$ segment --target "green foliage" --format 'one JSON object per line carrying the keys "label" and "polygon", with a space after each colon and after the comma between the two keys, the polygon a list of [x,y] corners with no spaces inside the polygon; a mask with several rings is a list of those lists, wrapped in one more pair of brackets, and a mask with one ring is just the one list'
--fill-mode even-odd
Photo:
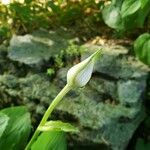
{"label": "green foliage", "polygon": [[47,70],[47,74],[51,76],[54,74],[55,74],[55,70],[52,68],[48,68]]}
{"label": "green foliage", "polygon": [[10,31],[8,27],[3,25],[1,25],[0,28],[0,41],[3,40],[5,40],[8,36],[9,38],[10,32]]}
{"label": "green foliage", "polygon": [[83,50],[82,47],[81,47],[77,45],[72,42],[70,42],[68,47],[65,51],[65,55],[69,56],[67,57],[72,57],[80,55],[80,54]]}
{"label": "green foliage", "polygon": [[50,131],[49,132],[45,132],[41,133],[42,134],[38,137],[37,141],[34,142],[31,148],[31,150],[67,150],[67,146],[66,141],[65,134],[64,132]]}
{"label": "green foliage", "polygon": [[63,67],[67,64],[68,66],[68,63],[72,64],[74,60],[75,62],[77,58],[78,59],[80,55],[84,50],[84,48],[80,46],[79,47],[76,43],[75,45],[74,42],[70,42],[68,47],[66,48],[68,49],[62,50],[61,49],[60,53],[55,55],[53,59],[54,59],[54,65],[47,69],[47,74],[51,76],[55,74],[57,69],[59,69]]}
{"label": "green foliage", "polygon": [[43,132],[38,138],[36,142],[34,142],[31,148],[31,150],[49,150],[47,149],[54,150],[65,150],[67,149],[66,142],[65,132],[78,132],[78,129],[72,125],[68,123],[65,123],[61,121],[49,121],[45,123],[45,125],[38,127],[38,130]]}
{"label": "green foliage", "polygon": [[122,30],[124,26],[123,27],[122,17],[121,19],[120,9],[118,5],[114,5],[110,4],[111,5],[106,6],[103,11],[102,14],[103,14],[103,18],[106,24],[110,27],[115,29]]}
{"label": "green foliage", "polygon": [[145,142],[143,139],[139,138],[140,139],[137,139],[135,150],[149,150],[150,148],[150,143],[149,142]]}
{"label": "green foliage", "polygon": [[150,35],[149,33],[145,33],[141,35],[136,39],[136,41],[134,43],[134,50],[136,55],[141,61],[150,66]]}
{"label": "green foliage", "polygon": [[[105,1],[86,0],[76,1],[72,1],[62,0],[64,1],[56,0],[40,1],[36,0],[30,1],[32,0],[25,0],[24,3],[20,3],[17,1],[13,1],[8,5],[0,4],[0,39],[1,41],[9,37],[14,33],[21,34],[32,32],[33,30],[41,27],[46,28],[55,28],[60,26],[73,26],[78,25],[78,27],[82,27],[90,29],[94,31],[91,26],[104,21],[110,27],[120,31],[121,30],[125,31],[130,30],[136,28],[142,28],[148,15],[150,11],[149,4],[150,6],[150,0],[112,0],[110,4]],[[102,19],[103,16],[103,21]]]}
{"label": "green foliage", "polygon": [[78,132],[78,128],[77,128],[72,125],[68,123],[65,123],[61,121],[49,121],[47,122],[46,123],[46,124],[38,128],[38,130],[43,131],[57,131],[72,132]]}
{"label": "green foliage", "polygon": [[[23,4],[18,1],[12,0],[10,4],[8,5],[4,5],[0,2],[0,26],[4,26],[7,27],[7,31],[10,32],[6,34],[6,31],[0,31],[0,37],[3,37],[2,40],[9,37],[12,33],[22,34],[26,33],[31,32],[35,29],[42,27],[45,28],[56,28],[63,25],[64,26],[70,26],[78,24],[79,26],[83,26],[87,25],[86,20],[91,20],[95,22],[100,21],[101,14],[100,10],[104,5],[104,1],[101,1],[97,3],[96,4],[95,0],[70,1],[64,0],[63,1],[57,0],[40,1],[36,0],[30,1],[32,0],[25,0]],[[80,24],[79,21],[83,21]],[[84,24],[82,23],[85,22]]]}
{"label": "green foliage", "polygon": [[1,110],[0,115],[0,134],[1,134],[0,141],[0,149],[7,150],[15,150],[23,149],[25,146],[27,142],[30,132],[31,129],[30,114],[28,113],[26,108],[22,106],[23,107],[16,107],[8,108]]}
{"label": "green foliage", "polygon": [[[57,21],[62,25],[70,26],[71,25],[76,25],[74,24],[79,23],[78,21],[85,20],[85,18],[90,18],[88,17],[93,16],[94,20],[98,20],[97,19],[99,12],[99,10],[100,6],[104,5],[104,2],[100,2],[96,3],[95,0],[84,0],[80,1],[76,0],[77,1],[70,1],[64,0],[62,1],[56,0],[54,1],[48,1],[48,6],[51,10],[52,8],[52,16],[55,16],[55,21]],[[96,11],[91,11],[94,10]]]}
{"label": "green foliage", "polygon": [[[16,1],[14,1],[8,5],[6,5],[0,4],[0,26],[4,25],[9,29],[6,29],[10,32],[9,35],[10,37],[14,32],[20,34],[30,32],[35,29],[41,27],[47,28],[48,26],[49,21],[48,16],[46,12],[46,9],[42,3],[37,3],[37,1],[32,1],[26,0],[23,4]],[[1,32],[0,32],[0,36],[4,37],[2,38],[9,36],[3,33]]]}
{"label": "green foliage", "polygon": [[63,50],[61,54],[63,55],[65,60],[66,60],[67,64],[70,63],[71,64],[75,61],[80,61],[78,60],[81,54],[84,50],[84,48],[83,47],[73,43],[74,42],[70,42],[68,47],[66,48],[68,49]]}
{"label": "green foliage", "polygon": [[141,6],[141,4],[140,0],[124,0],[121,8],[121,14],[123,18],[124,18],[135,13]]}
{"label": "green foliage", "polygon": [[143,8],[148,4],[149,0],[140,0],[141,4],[141,8]]}
{"label": "green foliage", "polygon": [[136,28],[142,28],[144,25],[146,18],[150,12],[150,7],[149,9],[150,1],[144,0],[119,0],[121,1],[114,0],[116,1],[112,1],[111,4],[107,5],[103,10],[102,12],[104,21],[108,26],[115,29],[120,31],[121,30],[125,31],[130,30]]}
{"label": "green foliage", "polygon": [[1,137],[3,134],[3,133],[5,130],[8,124],[9,118],[6,114],[0,112],[0,139]]}
{"label": "green foliage", "polygon": [[[68,1],[66,0],[50,0],[46,1],[30,0],[25,0],[23,4],[16,1],[14,1],[8,5],[4,5],[0,2],[0,42],[10,37],[14,33],[19,34],[23,34],[31,32],[38,28],[57,28],[60,26],[69,26],[74,27],[75,25],[83,27],[85,24],[91,28],[91,22],[94,24],[101,21],[101,17],[103,17],[104,22],[110,27],[119,31],[127,31],[132,29],[144,27],[144,23],[150,12],[150,0],[113,0],[107,4],[109,1],[101,1],[97,2],[94,0]],[[25,107],[16,107],[4,109],[0,111],[0,149],[8,150],[13,149],[24,149],[28,139],[30,133],[31,127],[30,116]],[[60,121],[49,121],[43,126],[38,128],[38,130],[46,132],[41,133],[38,138],[32,146],[31,150],[66,150],[67,148],[66,143],[65,132],[76,132],[79,130],[68,123],[64,123]],[[60,54],[54,56],[54,61],[51,67],[46,71],[50,76],[54,75],[56,70],[63,67],[68,63],[73,63],[73,60],[78,61],[80,55],[83,50],[81,47],[71,42],[70,45],[66,50],[62,50]],[[141,61],[150,66],[150,33],[145,33],[137,38],[134,44],[134,50],[136,55]],[[145,142],[143,139],[138,139],[136,145],[136,150],[146,150],[150,149],[150,144]],[[148,127],[149,125],[150,119],[148,119],[146,123]],[[78,31],[82,32],[81,30]]]}

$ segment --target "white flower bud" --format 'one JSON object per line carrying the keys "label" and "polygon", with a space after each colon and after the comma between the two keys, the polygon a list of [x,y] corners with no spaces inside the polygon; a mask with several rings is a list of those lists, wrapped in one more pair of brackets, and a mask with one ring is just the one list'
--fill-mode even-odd
{"label": "white flower bud", "polygon": [[98,54],[99,54],[100,50],[97,51],[89,57],[83,61],[69,69],[68,73],[67,74],[67,84],[72,86],[81,87],[85,86],[87,84],[91,77],[93,70],[95,59]]}

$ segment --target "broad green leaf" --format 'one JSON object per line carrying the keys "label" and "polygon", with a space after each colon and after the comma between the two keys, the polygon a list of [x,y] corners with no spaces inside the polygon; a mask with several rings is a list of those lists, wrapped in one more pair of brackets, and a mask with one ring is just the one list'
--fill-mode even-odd
{"label": "broad green leaf", "polygon": [[134,50],[136,55],[139,59],[140,60],[146,64],[150,66],[150,34],[146,33],[138,37],[134,43]]}
{"label": "broad green leaf", "polygon": [[123,18],[124,23],[126,31],[127,30],[131,30],[135,28],[140,28],[144,27],[144,25],[146,18],[148,15],[150,11],[149,6],[150,6],[150,2],[149,0],[148,5],[147,4],[144,8],[140,8],[138,11],[131,15],[127,17]]}
{"label": "broad green leaf", "polygon": [[26,144],[30,133],[31,127],[30,115],[25,107],[21,106],[23,107],[15,107],[7,108],[0,111],[5,114],[9,117],[9,119],[8,124],[5,130],[5,131],[0,139],[0,149],[3,150],[19,150],[24,149],[24,148]]}
{"label": "broad green leaf", "polygon": [[5,130],[8,124],[9,117],[5,114],[0,112],[0,139],[1,137],[3,134],[3,133]]}
{"label": "broad green leaf", "polygon": [[149,40],[145,42],[143,46],[142,52],[141,61],[142,59],[144,63],[150,66],[150,37]]}
{"label": "broad green leaf", "polygon": [[112,4],[111,4],[107,6],[103,9],[102,14],[104,21],[108,26],[115,29],[120,29],[121,31],[124,27],[122,19],[120,13],[120,8]]}
{"label": "broad green leaf", "polygon": [[51,121],[47,122],[44,126],[39,127],[38,130],[43,131],[57,131],[72,132],[78,132],[78,128],[73,126],[74,125],[68,124],[70,123],[65,123],[61,121]]}
{"label": "broad green leaf", "polygon": [[150,35],[147,33],[140,35],[136,40],[134,43],[134,46],[135,54],[141,56],[142,54],[142,49],[144,44],[148,39],[149,41]]}
{"label": "broad green leaf", "polygon": [[141,8],[143,8],[148,4],[149,0],[140,0],[141,4]]}
{"label": "broad green leaf", "polygon": [[150,1],[148,1],[147,5],[146,5],[138,10],[137,15],[135,20],[136,20],[137,27],[141,27],[141,29],[144,25],[145,20],[148,15],[150,11]]}
{"label": "broad green leaf", "polygon": [[37,140],[38,141],[35,141],[31,147],[31,150],[67,150],[67,147],[65,133],[63,132],[51,131],[47,131],[49,132],[44,132],[40,134]]}
{"label": "broad green leaf", "polygon": [[123,18],[128,16],[136,12],[141,6],[141,4],[140,0],[124,0],[123,5],[122,3],[121,14]]}
{"label": "broad green leaf", "polygon": [[126,32],[127,31],[130,31],[134,29],[136,26],[137,28],[137,19],[136,21],[137,17],[137,13],[136,15],[137,11],[136,13],[124,18],[123,19],[125,27]]}

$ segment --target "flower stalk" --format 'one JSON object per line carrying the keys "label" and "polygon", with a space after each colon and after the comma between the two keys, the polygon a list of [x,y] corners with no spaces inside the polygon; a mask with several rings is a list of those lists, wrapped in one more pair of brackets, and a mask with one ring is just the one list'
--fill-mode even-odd
{"label": "flower stalk", "polygon": [[40,133],[41,132],[37,129],[40,127],[44,125],[47,121],[47,120],[51,114],[54,109],[64,96],[70,91],[72,87],[67,84],[60,92],[52,102],[46,111],[40,123],[37,128],[28,144],[25,149],[25,150],[29,150],[33,143],[37,138]]}
{"label": "flower stalk", "polygon": [[34,133],[31,139],[27,145],[25,149],[26,150],[30,150],[30,149],[32,145],[38,137],[41,131],[40,131],[37,129],[43,126],[44,126],[52,112],[57,105],[61,100],[69,91],[75,87],[81,87],[85,86],[90,79],[93,71],[93,67],[94,65],[95,59],[99,53],[101,51],[99,50],[97,51],[89,57],[80,63],[74,66],[70,69],[69,70],[67,74],[67,83],[66,85],[60,92],[52,102],[49,106],[44,115],[42,119]]}

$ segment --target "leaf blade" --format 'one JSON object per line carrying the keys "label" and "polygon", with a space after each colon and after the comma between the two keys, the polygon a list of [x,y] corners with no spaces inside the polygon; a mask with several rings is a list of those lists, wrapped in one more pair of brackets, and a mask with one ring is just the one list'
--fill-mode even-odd
{"label": "leaf blade", "polygon": [[48,131],[49,132],[44,132],[40,134],[42,135],[39,135],[38,139],[35,141],[31,147],[31,150],[67,150],[67,146],[66,141],[65,134],[64,132]]}
{"label": "leaf blade", "polygon": [[141,6],[141,4],[140,0],[135,0],[137,1],[133,0],[125,0],[122,5],[121,10],[121,14],[123,18],[124,18],[130,15],[135,13]]}
{"label": "leaf blade", "polygon": [[0,112],[0,139],[1,137],[3,134],[3,133],[5,130],[8,124],[9,118],[6,114]]}
{"label": "leaf blade", "polygon": [[136,55],[139,59],[140,60],[146,64],[150,66],[150,35],[149,33],[145,33],[141,35],[136,39],[136,41],[134,43],[134,50]]}
{"label": "leaf blade", "polygon": [[69,123],[65,123],[61,121],[57,120],[59,121],[48,121],[45,125],[38,128],[39,131],[57,131],[72,132],[78,132],[79,131],[77,127],[75,127]]}
{"label": "leaf blade", "polygon": [[141,8],[144,8],[147,4],[149,1],[150,0],[140,0],[141,4]]}
{"label": "leaf blade", "polygon": [[107,6],[103,9],[102,14],[103,19],[105,23],[106,24],[110,27],[116,29],[122,30],[124,27],[123,21],[121,17],[119,5],[118,7],[112,4],[111,4]]}
{"label": "leaf blade", "polygon": [[7,126],[5,131],[0,140],[0,149],[10,150],[11,149],[23,149],[25,146],[30,133],[31,125],[30,119],[30,115],[27,110],[26,107],[22,106],[19,107],[15,107],[7,108],[0,111],[5,114],[10,118]]}

